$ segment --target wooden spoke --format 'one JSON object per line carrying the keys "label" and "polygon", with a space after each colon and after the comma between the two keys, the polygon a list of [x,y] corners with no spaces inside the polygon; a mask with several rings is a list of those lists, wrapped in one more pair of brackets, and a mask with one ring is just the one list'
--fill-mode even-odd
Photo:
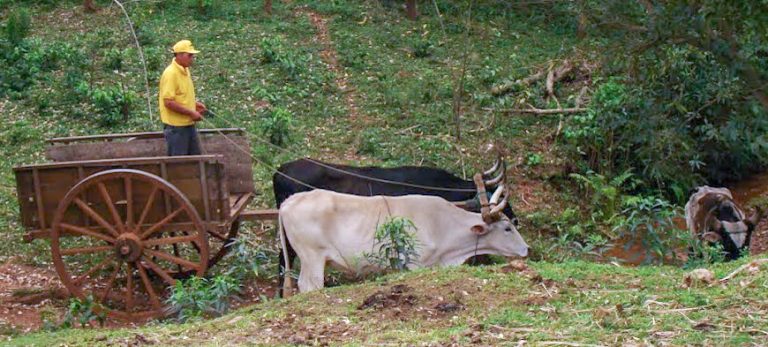
{"label": "wooden spoke", "polygon": [[153,188],[145,205],[140,216],[139,220],[136,225],[137,225],[137,230],[138,232],[140,226],[144,223],[145,219],[154,203],[157,194],[159,190],[157,186],[153,187]]}
{"label": "wooden spoke", "polygon": [[71,224],[65,223],[61,223],[60,226],[61,228],[70,232],[99,239],[107,242],[111,244],[115,244],[115,239],[103,234],[92,231],[85,228],[79,227]]}
{"label": "wooden spoke", "polygon": [[105,220],[97,213],[92,209],[84,202],[78,198],[74,198],[74,203],[84,212],[93,219],[100,225],[109,231],[114,237],[118,237],[119,233]]}
{"label": "wooden spoke", "polygon": [[145,249],[145,253],[170,262],[181,265],[188,268],[192,270],[199,270],[200,264],[195,263],[179,257],[173,256],[164,252],[155,251],[153,250]]}
{"label": "wooden spoke", "polygon": [[73,282],[77,285],[82,285],[83,281],[87,279],[88,277],[92,275],[97,271],[105,267],[109,264],[114,260],[114,255],[111,255],[90,269],[85,273],[77,277]]}
{"label": "wooden spoke", "polygon": [[120,270],[122,264],[120,263],[119,262],[116,268],[111,275],[110,278],[107,283],[107,287],[104,290],[100,297],[99,301],[103,303],[106,299],[115,281]]}
{"label": "wooden spoke", "polygon": [[158,265],[151,260],[147,257],[145,257],[147,256],[143,257],[143,262],[146,263],[149,268],[158,275],[170,285],[175,285],[176,281],[176,280],[172,278],[169,274]]}
{"label": "wooden spoke", "polygon": [[161,304],[149,278],[148,277],[145,269],[141,264],[137,264],[137,268],[139,275],[146,290],[150,298],[151,303],[154,308],[158,310],[162,308],[162,304]]}
{"label": "wooden spoke", "polygon": [[119,214],[105,186],[102,182],[98,182],[97,186],[102,198],[111,214],[115,225],[116,225],[120,233],[126,232],[125,227]]}
{"label": "wooden spoke", "polygon": [[86,254],[102,252],[113,250],[113,246],[95,246],[93,247],[83,247],[64,249],[60,250],[61,255],[69,255]]}
{"label": "wooden spoke", "polygon": [[127,277],[126,278],[127,282],[126,287],[127,288],[125,296],[126,308],[126,312],[132,312],[134,304],[133,295],[133,267],[131,263],[126,263],[126,273]]}
{"label": "wooden spoke", "polygon": [[134,220],[133,209],[133,192],[132,181],[130,177],[126,176],[124,179],[125,192],[126,196],[126,223],[129,230],[132,229]]}
{"label": "wooden spoke", "polygon": [[155,232],[157,231],[176,217],[180,213],[185,210],[183,208],[179,208],[158,222],[151,227],[140,236],[142,240],[146,239]]}
{"label": "wooden spoke", "polygon": [[186,236],[179,236],[163,238],[154,239],[150,239],[143,242],[145,246],[152,246],[173,244],[191,242],[195,242],[199,237],[195,235],[188,235]]}

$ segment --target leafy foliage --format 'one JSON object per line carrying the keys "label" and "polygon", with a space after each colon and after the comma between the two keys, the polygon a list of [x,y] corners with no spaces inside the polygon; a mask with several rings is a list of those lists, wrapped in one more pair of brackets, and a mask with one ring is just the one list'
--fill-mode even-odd
{"label": "leafy foliage", "polygon": [[292,113],[283,107],[276,107],[269,111],[262,120],[261,127],[262,133],[267,136],[270,142],[271,143],[278,146],[283,146],[287,144],[290,139],[291,128],[294,122]]}
{"label": "leafy foliage", "polygon": [[630,196],[624,202],[621,216],[614,224],[614,230],[618,232],[618,237],[630,240],[625,246],[629,249],[636,240],[641,242],[646,253],[645,262],[653,262],[662,263],[669,258],[674,258],[673,250],[682,248],[686,243],[687,231],[677,229],[672,218],[681,217],[681,209],[662,199],[651,196]]}
{"label": "leafy foliage", "polygon": [[171,294],[166,302],[169,306],[169,311],[176,314],[176,321],[183,322],[200,319],[204,317],[220,316],[228,312],[230,305],[230,301],[234,295],[238,292],[240,285],[238,281],[231,277],[224,275],[220,275],[210,279],[196,277],[192,277],[186,280],[179,280],[171,290]]}
{"label": "leafy foliage", "polygon": [[68,308],[61,326],[63,328],[71,328],[78,324],[83,328],[95,321],[99,323],[99,325],[103,327],[106,317],[104,313],[98,313],[94,312],[95,304],[93,297],[90,295],[83,300],[76,298],[72,298],[69,303]]}
{"label": "leafy foliage", "polygon": [[25,8],[21,8],[12,12],[9,16],[4,29],[6,38],[12,47],[16,47],[26,38],[29,33],[31,25],[30,13]]}
{"label": "leafy foliage", "polygon": [[413,265],[418,257],[418,241],[415,234],[416,228],[412,221],[406,218],[398,217],[393,217],[378,227],[375,234],[374,246],[374,252],[364,254],[369,261],[382,267],[397,271],[407,270],[409,265]]}

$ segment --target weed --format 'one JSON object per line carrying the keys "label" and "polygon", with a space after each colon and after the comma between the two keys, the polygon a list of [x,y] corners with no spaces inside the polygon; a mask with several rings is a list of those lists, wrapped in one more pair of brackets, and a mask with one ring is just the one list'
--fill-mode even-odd
{"label": "weed", "polygon": [[287,144],[290,139],[291,128],[294,122],[292,113],[286,109],[281,107],[275,107],[268,112],[266,117],[262,118],[261,127],[262,133],[268,137],[270,142],[271,143],[278,146],[283,146]]}
{"label": "weed", "polygon": [[79,324],[82,329],[89,325],[92,326],[94,321],[98,322],[101,327],[103,327],[106,318],[106,314],[102,312],[97,313],[95,309],[96,305],[92,296],[90,295],[83,300],[76,298],[71,298],[63,321],[61,324],[61,328],[71,328],[75,326],[75,324]]}
{"label": "weed", "polygon": [[171,296],[165,301],[169,305],[168,312],[176,315],[177,322],[183,322],[201,319],[205,317],[216,316],[220,316],[228,312],[230,306],[229,301],[239,290],[240,285],[238,281],[233,278],[226,275],[220,275],[211,279],[207,279],[195,276],[185,280],[179,280],[171,290]]}
{"label": "weed", "polygon": [[653,196],[633,196],[625,199],[621,217],[615,221],[614,231],[618,231],[619,237],[626,237],[631,240],[640,239],[646,251],[646,262],[655,261],[662,262],[666,259],[671,257],[672,251],[685,243],[684,236],[687,232],[677,229],[673,222],[673,218],[680,217],[680,208],[673,205],[667,201]]}
{"label": "weed", "polygon": [[418,241],[415,236],[416,228],[412,221],[406,218],[398,217],[393,217],[382,224],[378,227],[375,234],[374,249],[373,253],[366,253],[365,257],[372,263],[391,270],[398,271],[406,270],[408,266],[414,264],[418,256]]}
{"label": "weed", "polygon": [[117,70],[121,70],[123,66],[124,54],[122,50],[117,48],[111,48],[105,51],[104,58],[104,68],[109,71]]}
{"label": "weed", "polygon": [[6,37],[12,46],[15,47],[19,45],[28,35],[31,27],[31,21],[29,12],[23,7],[12,12],[9,16],[4,29]]}
{"label": "weed", "polygon": [[229,260],[227,267],[226,274],[241,281],[253,278],[265,276],[270,277],[275,275],[277,266],[274,262],[277,255],[275,251],[264,246],[263,240],[255,239],[248,234],[239,234],[241,235],[226,247],[230,247]]}
{"label": "weed", "polygon": [[99,117],[97,120],[100,125],[104,127],[110,127],[115,125],[122,121],[127,121],[131,108],[137,97],[135,93],[129,90],[124,89],[121,83],[115,86],[101,88],[97,87],[90,90],[89,95],[94,105],[99,112]]}

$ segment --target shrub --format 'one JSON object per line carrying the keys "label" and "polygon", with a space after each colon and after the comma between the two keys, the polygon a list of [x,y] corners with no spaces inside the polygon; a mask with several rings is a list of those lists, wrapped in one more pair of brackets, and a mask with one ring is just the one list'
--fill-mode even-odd
{"label": "shrub", "polygon": [[106,317],[105,313],[96,313],[94,309],[96,307],[92,296],[90,295],[83,300],[76,298],[72,298],[69,303],[67,312],[66,312],[65,317],[61,325],[61,328],[72,328],[76,324],[80,324],[81,328],[85,328],[87,325],[91,325],[94,321],[98,322],[101,327],[103,327]]}
{"label": "shrub", "polygon": [[125,90],[122,85],[101,88],[97,87],[92,89],[89,94],[94,105],[99,113],[97,121],[101,126],[106,127],[114,126],[121,121],[127,121],[131,108],[137,97],[132,91]]}
{"label": "shrub", "polygon": [[267,117],[264,117],[261,124],[262,133],[268,137],[270,142],[271,143],[278,146],[284,146],[290,140],[290,130],[293,124],[293,116],[291,112],[281,107],[276,107],[269,111]]}
{"label": "shrub", "polygon": [[631,196],[624,201],[621,216],[615,223],[614,231],[618,231],[619,238],[626,238],[630,240],[626,247],[631,247],[634,240],[640,240],[646,252],[645,262],[655,261],[660,263],[667,259],[674,258],[673,251],[687,244],[685,237],[689,232],[677,229],[672,218],[681,217],[681,209],[663,199],[652,196]]}
{"label": "shrub", "polygon": [[171,296],[165,301],[169,306],[169,312],[175,314],[177,321],[182,322],[199,319],[212,316],[220,316],[228,312],[230,306],[229,301],[239,290],[240,284],[234,278],[224,275],[220,275],[211,279],[207,279],[199,277],[192,277],[188,279],[177,281],[175,286],[171,290]]}
{"label": "shrub", "polygon": [[27,36],[31,27],[31,21],[29,13],[26,9],[22,8],[12,12],[9,16],[5,28],[5,35],[11,45],[14,47],[18,46]]}
{"label": "shrub", "polygon": [[124,55],[123,51],[117,48],[111,48],[105,51],[104,58],[104,68],[109,71],[116,70],[121,70],[123,65]]}
{"label": "shrub", "polygon": [[418,241],[415,234],[416,228],[412,221],[406,218],[398,217],[393,217],[378,227],[375,234],[374,249],[372,253],[365,253],[365,257],[372,263],[391,270],[398,271],[407,270],[409,265],[414,264],[418,257]]}

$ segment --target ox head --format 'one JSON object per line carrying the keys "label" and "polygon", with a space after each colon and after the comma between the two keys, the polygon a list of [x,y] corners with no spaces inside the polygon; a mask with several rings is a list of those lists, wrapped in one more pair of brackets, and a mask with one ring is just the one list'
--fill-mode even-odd
{"label": "ox head", "polygon": [[735,247],[740,249],[748,245],[748,242],[755,228],[764,215],[764,211],[760,208],[756,208],[754,212],[748,217],[743,219],[737,218],[739,210],[735,210],[731,207],[727,206],[718,208],[712,215],[706,230],[701,236],[702,239],[714,243],[727,243],[732,242]]}
{"label": "ox head", "polygon": [[481,212],[482,224],[477,224],[471,227],[471,231],[476,235],[484,237],[484,242],[495,250],[506,256],[514,256],[527,257],[529,248],[516,228],[516,223],[514,223],[505,215],[502,212],[508,204],[508,191],[503,183],[498,186],[489,201],[485,192],[485,188],[481,175],[477,174],[474,178],[478,189],[478,195],[481,206]]}

